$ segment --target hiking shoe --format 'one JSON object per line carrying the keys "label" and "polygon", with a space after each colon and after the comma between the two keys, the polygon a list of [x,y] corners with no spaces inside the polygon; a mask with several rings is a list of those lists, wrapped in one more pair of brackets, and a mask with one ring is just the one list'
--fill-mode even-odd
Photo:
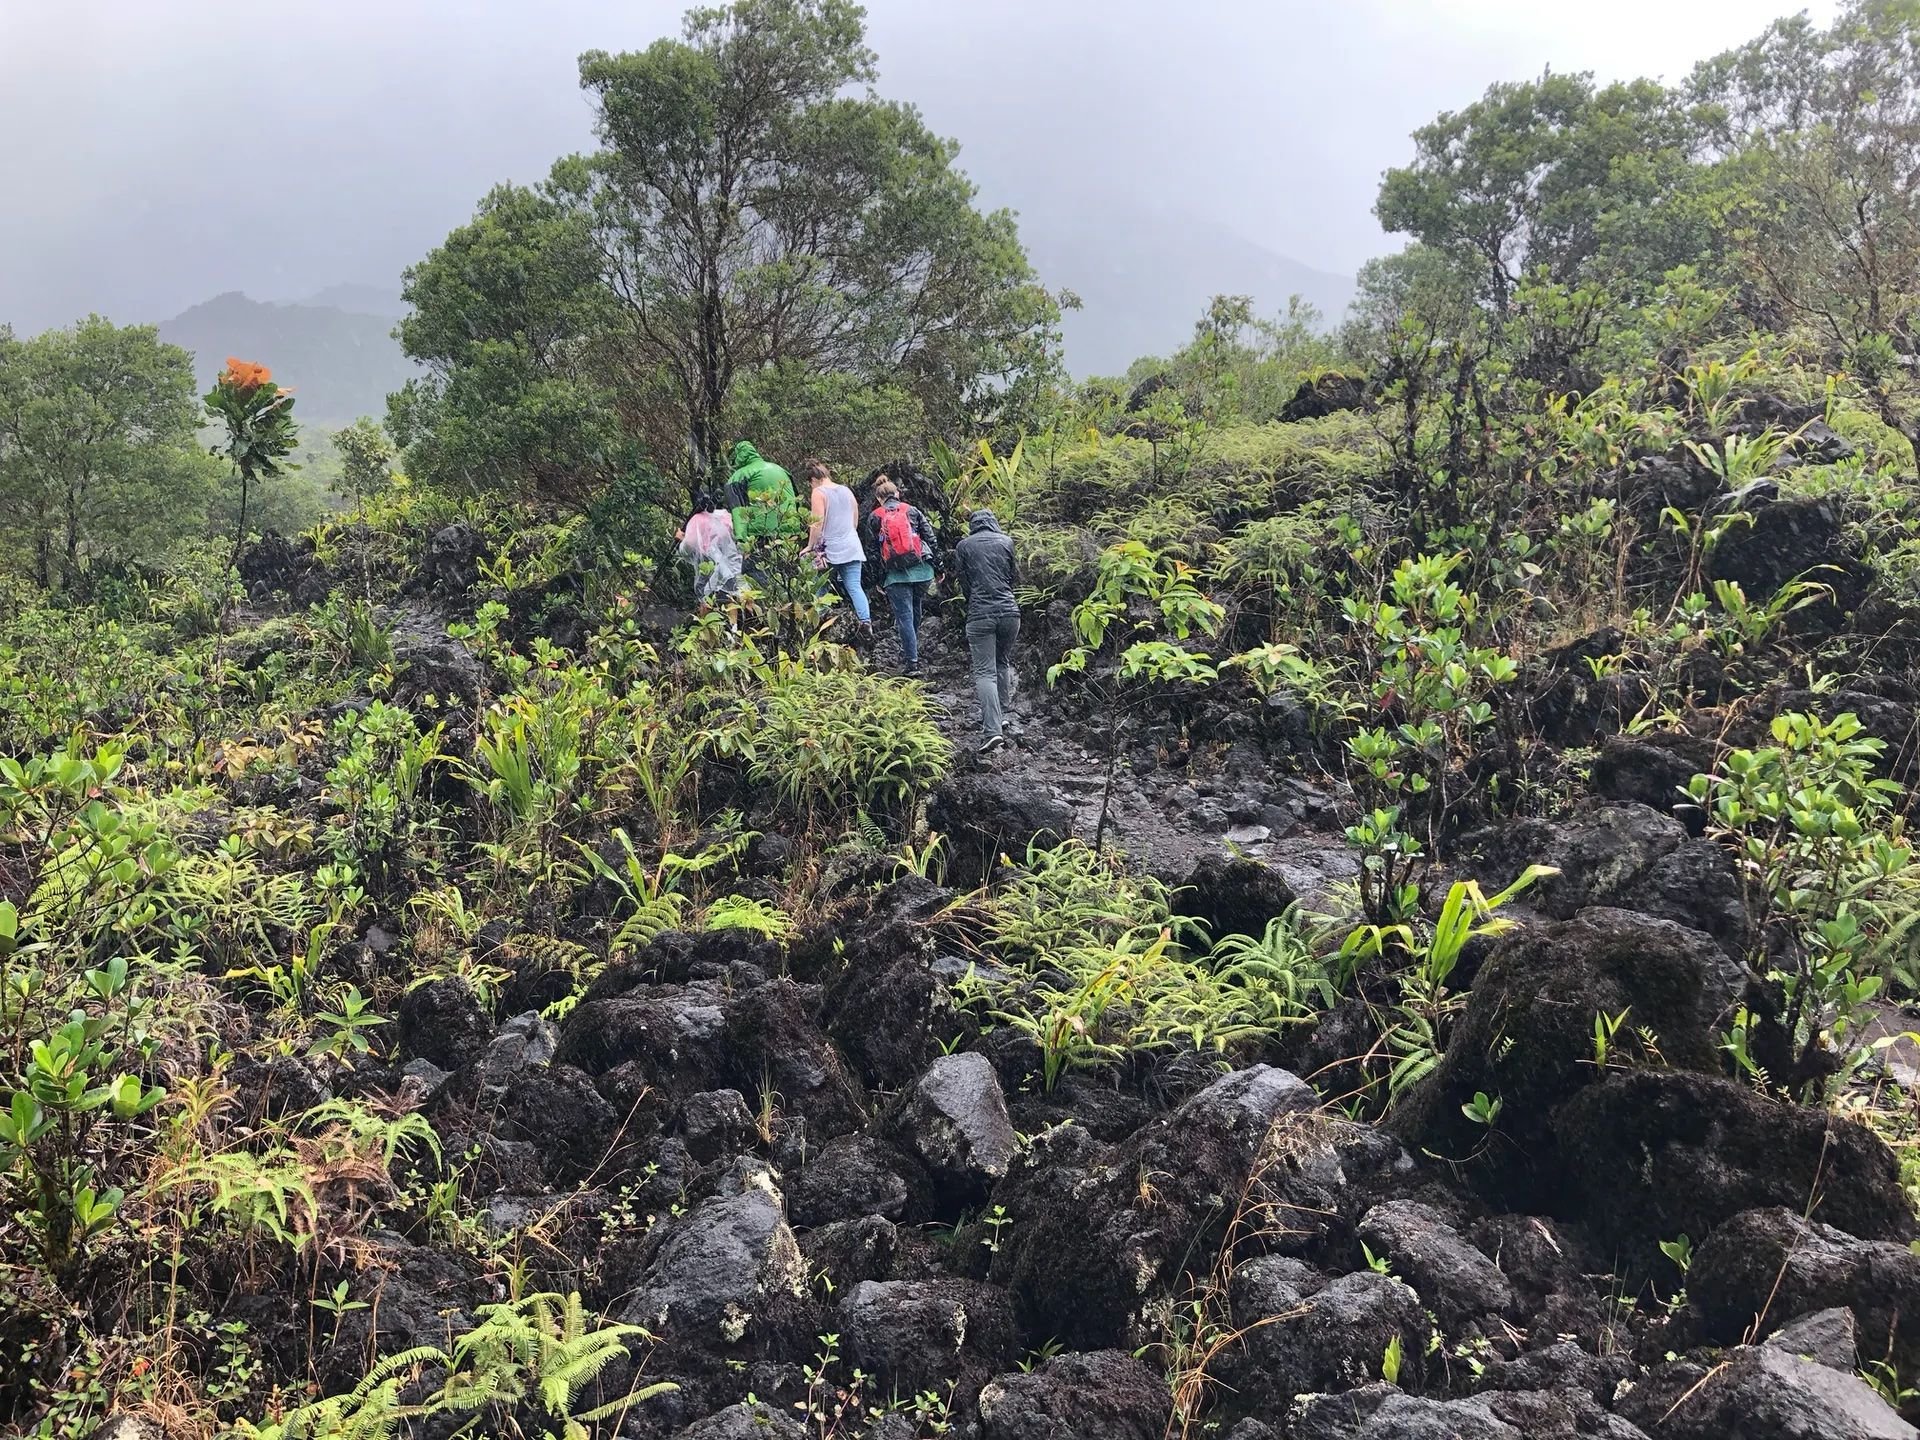
{"label": "hiking shoe", "polygon": [[1007,741],[1004,735],[989,735],[982,743],[977,752],[979,756],[984,757],[996,753],[1006,747]]}

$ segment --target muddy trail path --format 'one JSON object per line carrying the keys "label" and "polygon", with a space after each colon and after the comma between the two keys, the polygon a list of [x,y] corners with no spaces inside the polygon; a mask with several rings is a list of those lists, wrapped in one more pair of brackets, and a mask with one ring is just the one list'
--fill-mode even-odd
{"label": "muddy trail path", "polygon": [[[1296,895],[1309,901],[1354,876],[1358,867],[1338,824],[1334,786],[1281,773],[1258,743],[1239,740],[1210,745],[1191,755],[1168,743],[1166,717],[1143,713],[1123,737],[1108,800],[1109,734],[1046,685],[1045,670],[1058,645],[1025,634],[1016,656],[1017,684],[1002,749],[985,755],[962,617],[957,608],[929,613],[921,632],[920,681],[936,704],[940,729],[955,744],[955,783],[1000,790],[1033,812],[1062,814],[1070,836],[1092,842],[1099,829],[1103,798],[1110,805],[1104,841],[1122,851],[1135,866],[1172,881],[1188,875],[1204,857],[1242,856],[1273,868]],[[870,664],[885,673],[900,673],[902,656],[892,626],[877,613]]]}

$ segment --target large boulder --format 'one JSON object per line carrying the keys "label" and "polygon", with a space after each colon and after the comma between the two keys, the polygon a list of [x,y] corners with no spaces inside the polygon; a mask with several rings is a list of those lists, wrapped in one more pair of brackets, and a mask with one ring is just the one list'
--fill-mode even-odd
{"label": "large boulder", "polygon": [[1232,934],[1262,937],[1269,922],[1283,914],[1296,901],[1293,891],[1279,872],[1257,861],[1239,857],[1208,854],[1199,858],[1174,893],[1175,912],[1199,921],[1213,940]]}
{"label": "large boulder", "polygon": [[998,1078],[987,1058],[975,1052],[963,1052],[937,1058],[907,1093],[890,1129],[901,1145],[926,1165],[946,1205],[953,1211],[977,1202],[1007,1173],[1018,1144]]}
{"label": "large boulder", "polygon": [[1838,1308],[1851,1312],[1861,1354],[1877,1359],[1890,1359],[1902,1376],[1920,1374],[1920,1257],[1905,1245],[1859,1239],[1829,1225],[1803,1219],[1796,1210],[1778,1207],[1739,1213],[1698,1244],[1686,1283],[1689,1306],[1708,1338],[1729,1344],[1820,1311]]}
{"label": "large boulder", "polygon": [[1713,740],[1676,730],[1629,736],[1616,734],[1603,741],[1593,764],[1589,784],[1594,794],[1614,801],[1644,805],[1663,812],[1676,813],[1693,835],[1701,834],[1705,819],[1685,793],[1692,776],[1712,771],[1718,748]]}
{"label": "large boulder", "polygon": [[1413,1286],[1424,1303],[1450,1331],[1488,1316],[1505,1316],[1517,1309],[1515,1288],[1493,1260],[1469,1243],[1434,1209],[1414,1201],[1393,1201],[1371,1208],[1360,1221],[1359,1236],[1375,1255],[1386,1257],[1393,1272]]}
{"label": "large boulder", "polygon": [[1067,805],[1036,787],[1028,776],[981,771],[952,774],[937,787],[928,802],[928,824],[946,836],[950,852],[950,879],[966,887],[986,881],[1003,852],[1017,858],[1025,854],[1030,843],[1057,844],[1071,835],[1072,812]]}
{"label": "large boulder", "polygon": [[1774,1347],[1737,1348],[1710,1369],[1684,1362],[1669,1365],[1623,1395],[1620,1409],[1656,1440],[1884,1440],[1913,1440],[1919,1435],[1861,1379]]}
{"label": "large boulder", "polygon": [[492,1038],[495,1027],[469,985],[459,978],[437,978],[415,985],[402,996],[398,1009],[396,1028],[400,1058],[423,1058],[450,1072],[478,1060]]}
{"label": "large boulder", "polygon": [[769,1169],[757,1161],[741,1160],[718,1192],[673,1225],[654,1249],[622,1314],[624,1322],[645,1325],[674,1346],[716,1351],[735,1344],[805,1295],[807,1272],[799,1245],[786,1221],[783,1202]]}
{"label": "large boulder", "polygon": [[[1732,957],[1746,954],[1753,929],[1730,852],[1712,841],[1690,838],[1683,824],[1664,808],[1635,803],[1604,804],[1563,820],[1521,819],[1465,837],[1461,843],[1462,866],[1480,875],[1489,891],[1506,888],[1532,863],[1555,867],[1559,873],[1541,878],[1520,900],[1528,908],[1565,921],[1588,907],[1614,907],[1666,919],[1710,934]],[[1737,963],[1721,967],[1735,991],[1743,979]]]}
{"label": "large boulder", "polygon": [[990,1377],[1011,1364],[1019,1354],[1012,1311],[1004,1290],[958,1278],[891,1282],[867,1281],[856,1285],[840,1304],[840,1327],[851,1361],[875,1379],[881,1393],[911,1396],[928,1391],[953,1392],[959,1405],[970,1405]]}
{"label": "large boulder", "polygon": [[1096,1435],[1102,1440],[1161,1440],[1167,1431],[1171,1403],[1164,1378],[1130,1355],[1115,1350],[1058,1354],[1029,1371],[999,1375],[982,1390],[978,1402],[980,1440],[1085,1440]]}
{"label": "large boulder", "polygon": [[[1714,1027],[1733,999],[1729,958],[1702,933],[1667,921],[1617,909],[1593,908],[1563,922],[1520,928],[1504,938],[1481,968],[1441,1064],[1397,1108],[1388,1125],[1410,1148],[1432,1152],[1454,1163],[1504,1208],[1554,1212],[1565,1190],[1563,1165],[1555,1150],[1554,1110],[1601,1077],[1594,1060],[1594,1018],[1625,1016],[1616,1038],[1618,1051],[1634,1057],[1639,1026],[1651,1029],[1662,1064],[1713,1073],[1722,1063]],[[1479,1092],[1502,1102],[1494,1124],[1484,1125],[1463,1112]]]}
{"label": "large boulder", "polygon": [[[1071,1349],[1132,1348],[1146,1337],[1136,1326],[1143,1309],[1184,1289],[1189,1267],[1211,1258],[1257,1163],[1273,1185],[1297,1178],[1312,1197],[1299,1209],[1303,1230],[1317,1231],[1344,1181],[1336,1148],[1327,1138],[1336,1125],[1314,1113],[1319,1097],[1306,1083],[1286,1071],[1258,1066],[1226,1075],[1113,1148],[1098,1145],[1080,1126],[1066,1125],[1047,1131],[1022,1152],[993,1196],[1011,1225],[997,1241],[990,1276],[1010,1289],[1029,1334],[1056,1337]],[[1289,1136],[1295,1144],[1291,1156],[1280,1148]]]}
{"label": "large boulder", "polygon": [[1221,1357],[1220,1374],[1238,1409],[1274,1423],[1281,1420],[1298,1395],[1351,1390],[1380,1379],[1388,1348],[1398,1339],[1401,1358],[1400,1383],[1414,1389],[1424,1366],[1429,1329],[1419,1296],[1400,1279],[1368,1269],[1327,1281],[1297,1261],[1270,1255],[1240,1265],[1231,1279],[1231,1321],[1242,1338]]}
{"label": "large boulder", "polygon": [[1349,1393],[1306,1396],[1294,1409],[1287,1432],[1291,1440],[1646,1440],[1643,1432],[1581,1393],[1502,1392],[1449,1401],[1412,1396],[1391,1385],[1378,1383]]}
{"label": "large boulder", "polygon": [[1895,1157],[1885,1144],[1859,1123],[1816,1109],[1775,1101],[1721,1077],[1667,1070],[1619,1072],[1575,1095],[1552,1115],[1552,1152],[1564,1168],[1563,1206],[1585,1220],[1597,1240],[1626,1254],[1650,1252],[1656,1242],[1683,1234],[1700,1237],[1745,1210],[1775,1206],[1811,1210],[1814,1217],[1862,1239],[1910,1240],[1916,1233],[1915,1217],[1902,1189]]}

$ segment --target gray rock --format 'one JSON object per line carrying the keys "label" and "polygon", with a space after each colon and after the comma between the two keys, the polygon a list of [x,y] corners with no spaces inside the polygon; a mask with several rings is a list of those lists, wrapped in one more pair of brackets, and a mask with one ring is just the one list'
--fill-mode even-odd
{"label": "gray rock", "polygon": [[1225,1382],[1255,1413],[1278,1418],[1298,1395],[1348,1390],[1382,1379],[1383,1357],[1396,1336],[1401,1344],[1401,1382],[1413,1384],[1423,1368],[1428,1330],[1419,1297],[1400,1280],[1368,1270],[1341,1277],[1303,1294],[1292,1271],[1280,1276],[1270,1261],[1254,1260],[1236,1270],[1231,1288],[1232,1319],[1244,1336],[1222,1365]]}
{"label": "gray rock", "polygon": [[530,1011],[510,1018],[487,1045],[475,1065],[484,1101],[497,1098],[497,1094],[517,1072],[525,1068],[548,1064],[556,1054],[558,1033],[555,1027],[536,1012]]}
{"label": "gray rock", "polygon": [[801,1425],[776,1408],[763,1404],[750,1404],[744,1401],[698,1421],[676,1432],[674,1440],[806,1440],[807,1432]]}
{"label": "gray rock", "polygon": [[1386,1256],[1394,1273],[1408,1281],[1443,1323],[1451,1328],[1490,1314],[1506,1315],[1515,1309],[1515,1290],[1496,1264],[1454,1231],[1436,1211],[1415,1202],[1397,1201],[1374,1207],[1362,1218],[1359,1236],[1376,1254]]}
{"label": "gray rock", "polygon": [[1051,1357],[1029,1372],[999,1375],[982,1390],[979,1399],[979,1440],[1078,1440],[1095,1435],[1104,1440],[1161,1440],[1167,1430],[1171,1402],[1165,1379],[1131,1356],[1119,1351],[1069,1352]]}
{"label": "gray rock", "polygon": [[786,1222],[782,1201],[769,1168],[757,1161],[742,1159],[729,1177],[721,1193],[703,1202],[681,1221],[650,1262],[622,1316],[626,1323],[643,1324],[673,1340],[690,1336],[698,1343],[736,1343],[769,1307],[804,1295],[807,1270],[797,1241]]}
{"label": "gray rock", "polygon": [[1781,1350],[1763,1346],[1735,1348],[1710,1371],[1688,1363],[1669,1365],[1621,1397],[1620,1411],[1660,1440],[1908,1440],[1920,1436],[1861,1379]]}
{"label": "gray rock", "polygon": [[840,1305],[840,1326],[851,1361],[876,1378],[881,1392],[909,1396],[931,1389],[944,1392],[953,1385],[960,1405],[970,1403],[991,1375],[1010,1366],[1017,1355],[1016,1329],[1008,1296],[997,1287],[964,1280],[940,1279],[911,1281],[865,1281],[855,1286]]}
{"label": "gray rock", "polygon": [[737,1154],[754,1128],[754,1118],[739,1090],[721,1089],[697,1093],[689,1097],[681,1106],[681,1134],[690,1152],[699,1163],[707,1164]]}
{"label": "gray rock", "polygon": [[1853,1374],[1859,1365],[1855,1315],[1849,1308],[1839,1307],[1813,1312],[1778,1328],[1764,1342],[1765,1346],[1808,1359],[1832,1369]]}
{"label": "gray rock", "polygon": [[[1861,1353],[1874,1358],[1889,1357],[1903,1376],[1920,1370],[1920,1257],[1901,1244],[1860,1240],[1828,1225],[1807,1221],[1792,1210],[1781,1207],[1741,1213],[1714,1231],[1697,1249],[1688,1280],[1689,1305],[1706,1335],[1725,1344],[1745,1339],[1763,1315],[1767,1324],[1783,1324],[1819,1312],[1847,1311]],[[1838,1368],[1854,1369],[1851,1357]]]}
{"label": "gray rock", "polygon": [[985,1056],[971,1051],[936,1058],[911,1090],[892,1129],[902,1144],[925,1164],[938,1185],[966,1199],[981,1196],[1006,1174],[1018,1144],[997,1076]]}

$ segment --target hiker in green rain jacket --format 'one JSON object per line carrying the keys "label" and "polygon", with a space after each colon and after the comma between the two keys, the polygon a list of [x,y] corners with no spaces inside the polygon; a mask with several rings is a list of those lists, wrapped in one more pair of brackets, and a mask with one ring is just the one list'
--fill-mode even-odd
{"label": "hiker in green rain jacket", "polygon": [[727,486],[728,498],[733,508],[734,533],[737,541],[743,546],[758,538],[800,534],[805,530],[790,477],[785,469],[762,458],[753,443],[742,441],[735,445],[731,458],[734,467]]}

